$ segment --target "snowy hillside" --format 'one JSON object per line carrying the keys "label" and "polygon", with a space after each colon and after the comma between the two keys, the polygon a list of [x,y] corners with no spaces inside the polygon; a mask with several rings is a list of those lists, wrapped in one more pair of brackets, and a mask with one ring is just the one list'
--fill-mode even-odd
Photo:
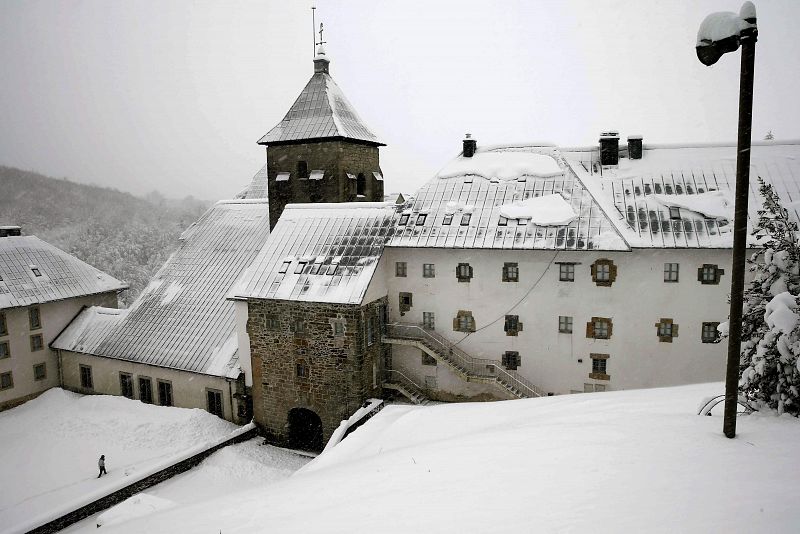
{"label": "snowy hillside", "polygon": [[201,504],[181,506],[107,528],[109,532],[190,532],[194,533],[301,532],[796,532],[800,519],[796,490],[800,481],[800,421],[792,417],[761,414],[739,417],[737,440],[723,438],[721,416],[695,416],[701,400],[722,392],[722,383],[674,388],[566,396],[505,402],[440,405],[427,407],[389,406],[347,439],[288,479],[270,486],[255,485]]}

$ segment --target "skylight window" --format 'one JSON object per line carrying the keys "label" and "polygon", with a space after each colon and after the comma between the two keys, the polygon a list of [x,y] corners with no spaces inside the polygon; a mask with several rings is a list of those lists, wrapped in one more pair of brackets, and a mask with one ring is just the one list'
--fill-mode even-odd
{"label": "skylight window", "polygon": [[289,181],[290,176],[290,172],[282,172],[277,174],[276,181],[280,182],[281,181]]}
{"label": "skylight window", "polygon": [[426,220],[427,214],[419,214],[416,220],[416,225],[419,226],[424,225]]}
{"label": "skylight window", "polygon": [[30,267],[34,276],[39,277],[43,276],[42,275],[41,272],[37,266],[33,265],[30,266]]}
{"label": "skylight window", "polygon": [[452,221],[453,218],[453,214],[445,214],[442,224],[445,225],[450,225]]}
{"label": "skylight window", "polygon": [[669,210],[670,219],[681,219],[680,208],[678,207],[670,207]]}
{"label": "skylight window", "polygon": [[312,170],[310,175],[309,178],[311,180],[322,180],[324,176],[324,170]]}
{"label": "skylight window", "polygon": [[498,226],[507,226],[508,220],[506,217],[500,216],[498,223]]}
{"label": "skylight window", "polygon": [[464,213],[462,216],[460,224],[462,226],[468,226],[470,222],[472,213]]}
{"label": "skylight window", "polygon": [[408,223],[410,216],[410,214],[402,214],[399,223],[400,226],[405,225]]}
{"label": "skylight window", "polygon": [[302,274],[303,271],[307,264],[308,263],[304,261],[300,261],[294,271],[294,274]]}
{"label": "skylight window", "polygon": [[373,175],[377,181],[383,181],[383,177],[381,173],[379,172],[373,171]]}
{"label": "skylight window", "polygon": [[278,270],[279,274],[285,274],[288,270],[291,263],[291,261],[284,261],[281,265],[280,269]]}

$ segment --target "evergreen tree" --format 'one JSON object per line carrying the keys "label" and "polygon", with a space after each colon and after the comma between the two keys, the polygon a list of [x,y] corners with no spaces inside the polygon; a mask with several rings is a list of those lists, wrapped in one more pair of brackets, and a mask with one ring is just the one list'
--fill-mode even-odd
{"label": "evergreen tree", "polygon": [[774,135],[772,131],[773,130],[769,130],[766,135],[765,134],[764,140],[774,140]]}
{"label": "evergreen tree", "polygon": [[760,192],[763,198],[763,205],[759,212],[759,220],[753,232],[759,243],[759,250],[749,259],[750,271],[754,272],[753,280],[745,290],[743,315],[740,372],[740,391],[753,403],[775,409],[780,413],[800,414],[800,370],[798,360],[800,352],[800,330],[797,297],[800,292],[800,247],[797,240],[798,225],[789,219],[787,210],[782,207],[778,196],[772,187],[759,178]]}

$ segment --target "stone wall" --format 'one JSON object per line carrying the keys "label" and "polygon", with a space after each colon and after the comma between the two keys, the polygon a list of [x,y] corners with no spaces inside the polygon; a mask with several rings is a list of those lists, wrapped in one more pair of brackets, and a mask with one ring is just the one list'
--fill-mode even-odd
{"label": "stone wall", "polygon": [[[378,147],[371,145],[342,140],[338,141],[323,141],[267,146],[267,168],[269,195],[270,223],[272,229],[287,203],[368,201],[375,202],[382,201],[384,192],[383,182],[375,179],[373,172],[380,172]],[[325,174],[323,180],[311,180],[298,176],[298,165],[299,161],[305,161],[309,173],[314,170],[324,170]],[[356,180],[348,179],[347,172],[356,176],[361,172],[366,180],[366,189],[363,198],[356,195]],[[290,180],[286,181],[276,182],[277,175],[282,172],[291,172]]]}
{"label": "stone wall", "polygon": [[[263,430],[269,441],[286,445],[288,441],[288,414],[294,407],[314,411],[322,421],[323,443],[327,442],[334,430],[369,398],[379,396],[383,363],[388,350],[381,342],[381,331],[386,301],[385,297],[362,306],[356,305],[268,300],[249,300],[247,330],[250,338],[253,378],[252,396],[255,423]],[[367,338],[367,323],[371,316],[375,331],[370,344]],[[336,322],[342,325],[341,335],[337,334]],[[298,366],[302,366],[306,372],[299,372]]]}

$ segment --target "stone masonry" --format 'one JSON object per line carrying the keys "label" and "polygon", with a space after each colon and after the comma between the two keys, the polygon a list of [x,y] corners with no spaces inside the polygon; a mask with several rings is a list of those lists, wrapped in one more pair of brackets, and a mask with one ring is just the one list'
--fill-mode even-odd
{"label": "stone masonry", "polygon": [[280,444],[288,444],[287,420],[290,410],[300,407],[315,412],[322,421],[323,443],[327,441],[342,420],[348,418],[367,398],[380,396],[383,365],[389,350],[380,340],[387,302],[385,297],[364,305],[358,305],[249,299],[247,330],[250,338],[253,378],[252,397],[255,423],[263,430],[268,440]]}
{"label": "stone masonry", "polygon": [[[372,172],[381,172],[379,164],[379,149],[376,145],[341,139],[310,141],[298,143],[272,144],[267,147],[267,167],[270,219],[270,227],[273,229],[287,203],[370,201],[379,202],[383,200],[384,191],[383,182],[376,179]],[[306,177],[299,176],[298,166],[301,162],[305,162],[308,173],[314,170],[324,170],[325,174],[323,180],[310,180]],[[365,186],[363,197],[357,196],[357,180],[348,178],[347,172],[355,176],[363,175]],[[276,178],[279,172],[291,172],[290,180],[277,182]]]}

